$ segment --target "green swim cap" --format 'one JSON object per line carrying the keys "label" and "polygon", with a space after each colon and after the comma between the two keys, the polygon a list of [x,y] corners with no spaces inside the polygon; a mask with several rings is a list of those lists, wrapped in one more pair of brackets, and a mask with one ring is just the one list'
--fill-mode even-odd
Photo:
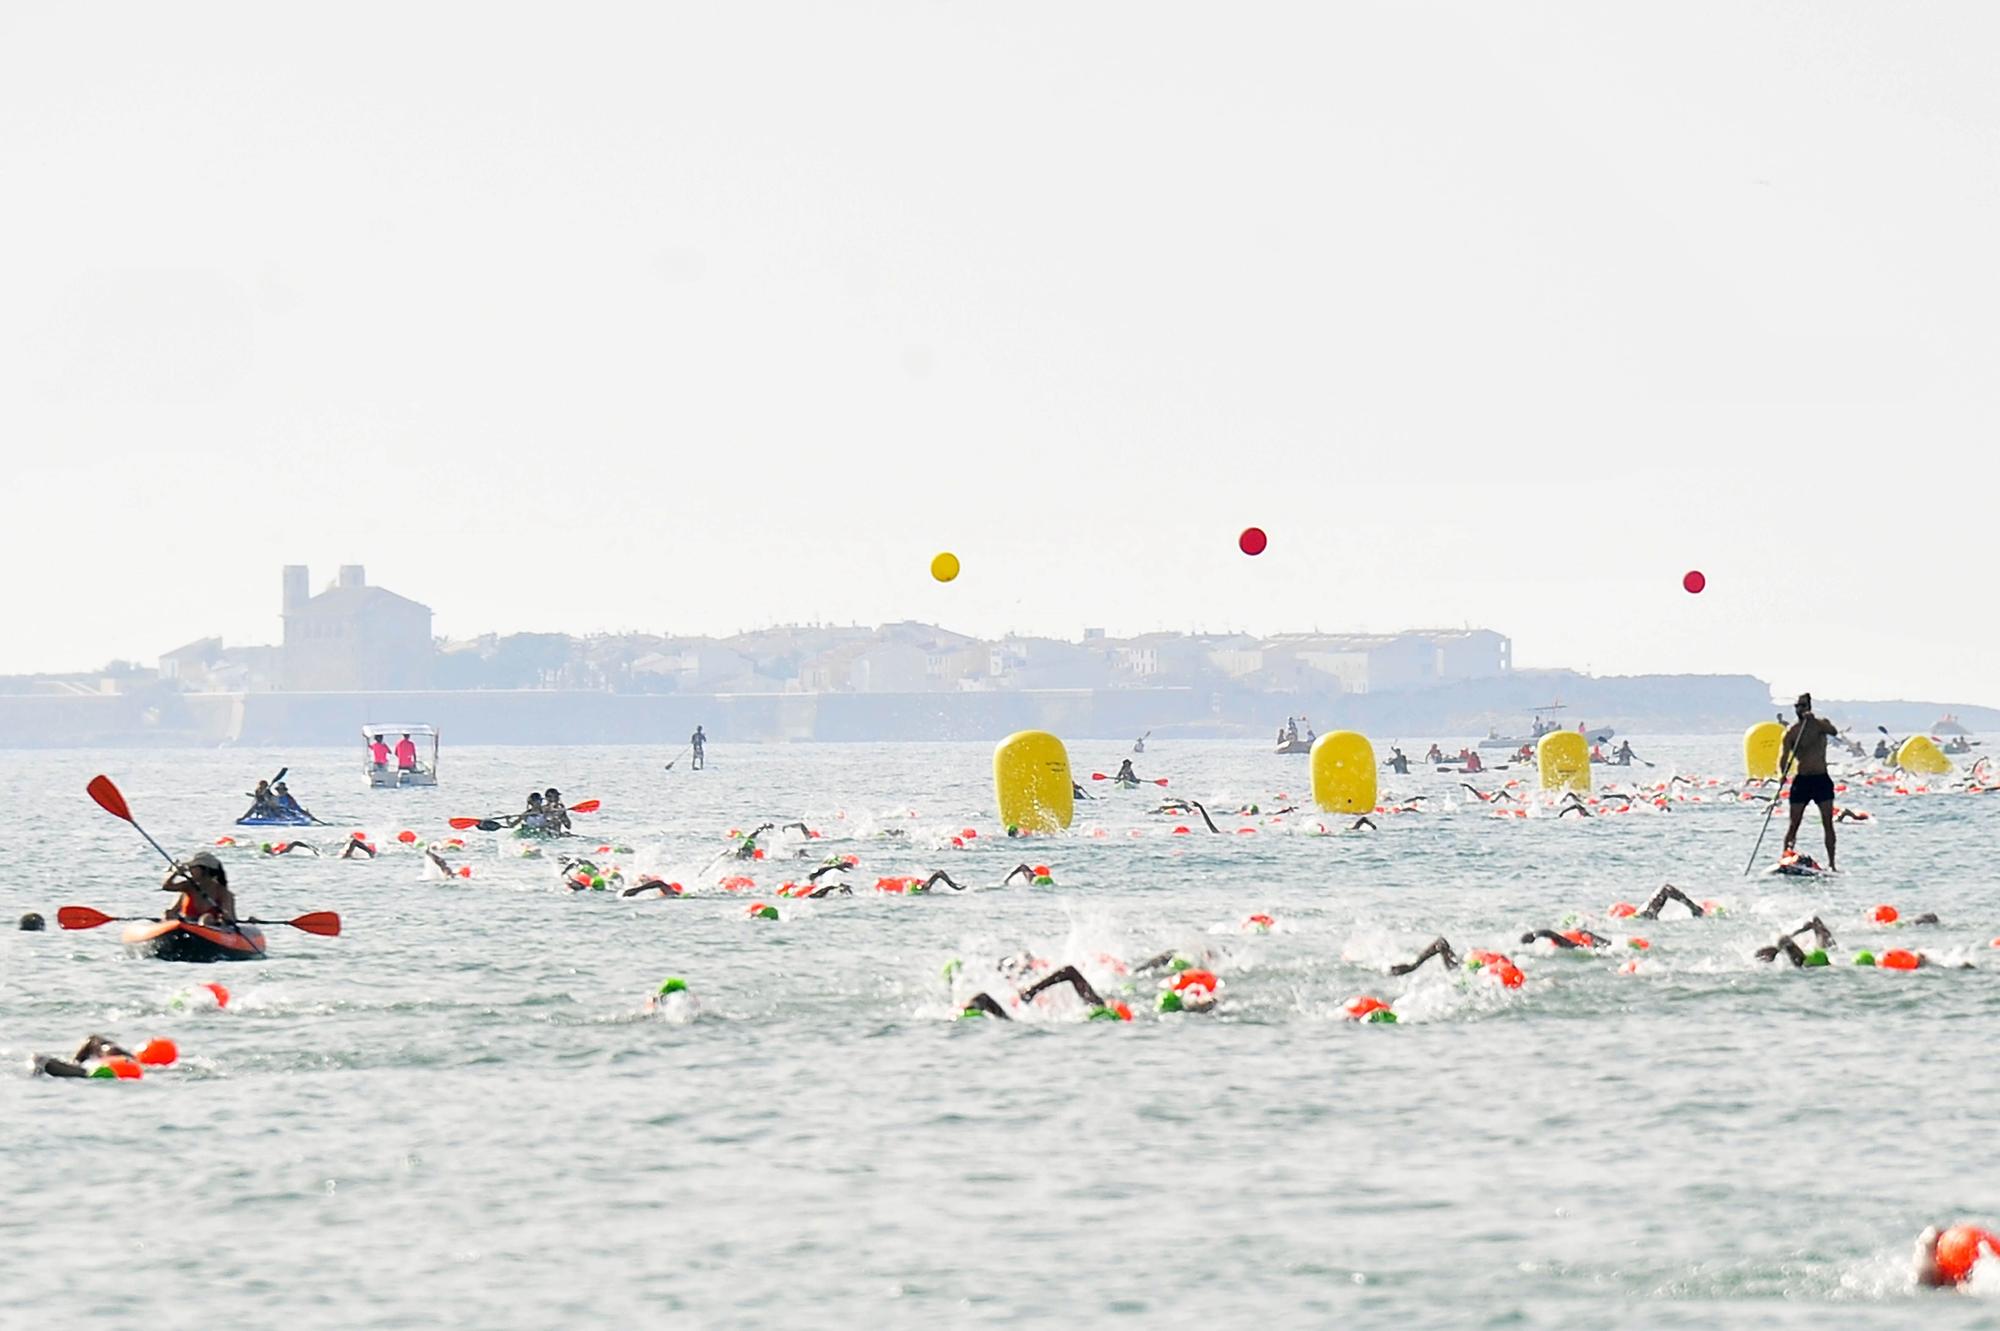
{"label": "green swim cap", "polygon": [[1158,1010],[1162,1012],[1178,1012],[1183,1010],[1183,1004],[1180,996],[1176,991],[1166,990],[1159,994],[1157,1004]]}
{"label": "green swim cap", "polygon": [[1034,878],[1033,885],[1053,885],[1053,878],[1048,875],[1041,875]]}
{"label": "green swim cap", "polygon": [[775,920],[779,919],[779,914],[776,908],[771,906],[766,906],[754,913],[756,918],[768,920]]}
{"label": "green swim cap", "polygon": [[1830,964],[1829,958],[1825,950],[1816,948],[1805,955],[1804,965],[1810,967],[1824,967]]}
{"label": "green swim cap", "polygon": [[594,890],[603,890],[606,886],[606,880],[601,876],[594,876],[591,880],[591,888]]}
{"label": "green swim cap", "polygon": [[1873,953],[1866,950],[1856,952],[1852,959],[1853,964],[1864,966],[1874,966],[1876,960]]}
{"label": "green swim cap", "polygon": [[968,1006],[959,1012],[958,1019],[981,1018],[987,1017],[988,1013],[982,1008]]}
{"label": "green swim cap", "polygon": [[659,996],[664,996],[673,993],[686,991],[687,987],[685,982],[680,976],[668,977],[657,990]]}
{"label": "green swim cap", "polygon": [[1485,964],[1483,960],[1475,956],[1467,959],[1464,964],[1464,968],[1470,971],[1475,971],[1481,969]]}
{"label": "green swim cap", "polygon": [[1380,1008],[1369,1013],[1366,1020],[1372,1023],[1384,1023],[1393,1024],[1398,1021],[1398,1017],[1393,1011],[1386,1008]]}
{"label": "green swim cap", "polygon": [[1123,1019],[1120,1013],[1108,1006],[1100,1006],[1093,1009],[1088,1016],[1088,1020],[1095,1021],[1105,1020],[1118,1021]]}
{"label": "green swim cap", "polygon": [[1170,969],[1176,973],[1193,968],[1195,963],[1189,958],[1184,955],[1176,953],[1170,961]]}
{"label": "green swim cap", "polygon": [[99,1065],[88,1074],[92,1079],[116,1079],[116,1073],[108,1066]]}

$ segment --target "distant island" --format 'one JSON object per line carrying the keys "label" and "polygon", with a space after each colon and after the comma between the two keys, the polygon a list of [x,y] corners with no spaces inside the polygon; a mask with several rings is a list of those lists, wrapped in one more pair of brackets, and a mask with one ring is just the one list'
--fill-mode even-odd
{"label": "distant island", "polygon": [[[126,661],[71,674],[0,677],[0,743],[10,747],[357,743],[364,723],[433,723],[455,743],[681,743],[697,723],[716,741],[991,739],[1032,726],[1079,738],[1212,737],[1269,742],[1288,718],[1410,742],[1527,734],[1531,711],[1560,704],[1560,722],[1659,734],[1735,731],[1776,711],[1768,684],[1750,675],[1590,676],[1566,670],[1515,669],[1510,639],[1488,628],[1412,629],[1392,634],[1151,633],[1120,639],[1086,627],[1078,641],[1022,635],[983,639],[911,620],[874,626],[782,625],[721,638],[664,634],[432,636],[430,607],[367,582],[363,567],[350,564],[316,595],[302,565],[282,570],[279,644],[234,646],[206,636],[164,653],[152,667]],[[1925,702],[1823,702],[1823,712],[1862,729],[1927,730],[1949,710],[1973,731],[1995,728],[2000,710]]]}

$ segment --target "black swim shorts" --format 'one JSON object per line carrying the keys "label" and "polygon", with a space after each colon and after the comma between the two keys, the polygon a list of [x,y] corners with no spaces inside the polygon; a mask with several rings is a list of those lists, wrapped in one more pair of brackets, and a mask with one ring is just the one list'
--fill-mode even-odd
{"label": "black swim shorts", "polygon": [[1832,803],[1835,795],[1834,785],[1830,775],[1823,773],[1799,775],[1793,779],[1790,790],[1789,802],[1795,806],[1810,803]]}

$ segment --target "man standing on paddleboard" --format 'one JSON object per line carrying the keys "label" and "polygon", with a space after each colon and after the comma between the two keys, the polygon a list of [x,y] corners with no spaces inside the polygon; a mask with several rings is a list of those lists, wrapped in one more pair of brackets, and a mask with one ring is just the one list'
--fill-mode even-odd
{"label": "man standing on paddleboard", "polygon": [[1789,799],[1789,826],[1784,842],[1784,851],[1793,852],[1807,803],[1817,804],[1823,821],[1828,871],[1835,870],[1834,784],[1827,768],[1826,751],[1828,738],[1838,734],[1838,726],[1813,714],[1811,694],[1805,692],[1795,702],[1798,720],[1785,732],[1782,749],[1780,771],[1793,769]]}

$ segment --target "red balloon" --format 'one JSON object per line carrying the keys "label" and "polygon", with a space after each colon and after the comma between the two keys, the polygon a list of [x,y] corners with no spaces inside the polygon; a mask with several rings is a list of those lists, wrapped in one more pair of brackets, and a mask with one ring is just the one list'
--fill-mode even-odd
{"label": "red balloon", "polygon": [[1261,528],[1253,526],[1243,530],[1239,537],[1239,547],[1244,554],[1252,556],[1260,555],[1267,548],[1268,540],[1266,533]]}
{"label": "red balloon", "polygon": [[1683,587],[1689,594],[1698,594],[1704,590],[1706,585],[1706,579],[1704,574],[1698,570],[1691,570],[1683,577]]}

